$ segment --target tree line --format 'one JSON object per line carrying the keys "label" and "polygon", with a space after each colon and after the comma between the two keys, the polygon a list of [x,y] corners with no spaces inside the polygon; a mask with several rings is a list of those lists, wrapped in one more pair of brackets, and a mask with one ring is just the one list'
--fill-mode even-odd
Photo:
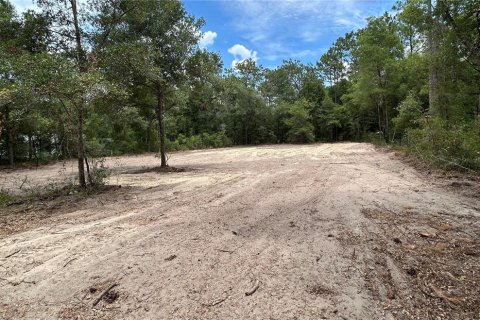
{"label": "tree line", "polygon": [[253,60],[242,61],[231,69],[224,69],[220,55],[198,47],[204,20],[190,15],[179,0],[91,0],[86,2],[74,0],[35,0],[39,10],[19,13],[8,0],[0,0],[0,161],[13,166],[16,162],[77,158],[80,186],[93,184],[89,159],[99,156],[160,151],[161,165],[167,166],[167,150],[273,143],[305,143],[317,141],[374,140],[399,144],[433,162],[473,170],[480,168],[480,8],[478,0],[406,0],[395,5],[395,13],[369,18],[365,27],[340,37],[314,65],[306,65],[294,60],[286,60],[275,69],[264,68]]}

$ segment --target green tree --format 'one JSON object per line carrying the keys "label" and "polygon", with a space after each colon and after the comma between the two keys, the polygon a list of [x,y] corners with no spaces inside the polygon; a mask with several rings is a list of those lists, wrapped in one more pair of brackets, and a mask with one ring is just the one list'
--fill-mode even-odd
{"label": "green tree", "polygon": [[287,137],[287,142],[298,143],[306,143],[315,141],[314,128],[310,121],[308,110],[309,106],[308,102],[304,99],[300,99],[292,105],[288,112],[288,118],[284,120],[288,128]]}
{"label": "green tree", "polygon": [[408,129],[418,128],[420,123],[420,119],[422,114],[422,109],[421,104],[415,94],[411,92],[407,96],[399,105],[397,108],[399,114],[393,119],[393,123],[397,132],[402,135],[405,134]]}
{"label": "green tree", "polygon": [[398,61],[403,55],[403,48],[393,19],[389,15],[385,15],[379,18],[373,18],[369,19],[368,26],[359,33],[358,40],[358,47],[353,53],[357,57],[358,71],[354,78],[355,84],[353,85],[349,94],[352,102],[366,109],[374,109],[376,113],[378,129],[383,135],[384,139],[388,142],[391,137],[391,130],[390,125],[391,117],[398,100],[397,88],[398,74]]}
{"label": "green tree", "polygon": [[183,122],[181,126],[183,127],[182,133],[188,135],[197,135],[204,132],[214,133],[221,130],[220,126],[221,124],[217,116],[221,109],[220,102],[220,97],[223,89],[220,74],[223,65],[219,54],[209,52],[204,50],[199,50],[193,54],[187,62],[186,68],[188,76],[186,86],[182,87],[188,97],[183,111],[177,116],[178,120]]}
{"label": "green tree", "polygon": [[124,23],[120,29],[110,34],[110,41],[116,43],[117,52],[125,53],[126,49],[131,52],[126,53],[129,60],[122,59],[121,73],[125,77],[132,79],[137,87],[145,87],[155,98],[155,111],[158,128],[158,135],[160,146],[161,167],[167,167],[166,147],[165,114],[167,110],[173,107],[175,92],[185,81],[187,77],[186,69],[187,63],[195,51],[200,35],[200,29],[204,22],[202,18],[198,20],[187,14],[181,2],[176,0],[148,0],[134,1],[124,0],[125,5],[130,2],[132,9],[124,15]]}

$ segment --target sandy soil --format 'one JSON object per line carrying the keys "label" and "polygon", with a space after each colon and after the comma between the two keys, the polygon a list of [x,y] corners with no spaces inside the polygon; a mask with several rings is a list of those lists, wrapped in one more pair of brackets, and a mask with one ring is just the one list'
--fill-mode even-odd
{"label": "sandy soil", "polygon": [[[159,163],[153,155],[110,158],[106,164],[114,170],[109,183],[123,186],[86,198],[79,198],[74,195],[13,205],[2,210],[0,224],[0,319],[355,319],[480,319],[480,204],[478,199],[467,197],[430,179],[386,152],[379,152],[370,144],[343,143],[300,146],[266,146],[183,152],[171,154],[170,165],[186,171],[164,173],[144,172]],[[17,193],[50,183],[61,182],[72,178],[75,162],[65,162],[43,167],[37,170],[19,170],[0,173],[0,188],[8,188]]]}

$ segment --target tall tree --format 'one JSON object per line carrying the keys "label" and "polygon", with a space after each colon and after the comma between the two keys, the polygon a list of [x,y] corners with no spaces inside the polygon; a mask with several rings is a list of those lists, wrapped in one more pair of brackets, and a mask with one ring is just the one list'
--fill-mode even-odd
{"label": "tall tree", "polygon": [[128,55],[130,59],[128,63],[129,70],[125,70],[134,80],[136,85],[147,88],[155,98],[155,109],[160,147],[161,167],[167,167],[166,147],[165,112],[172,107],[172,96],[185,81],[187,77],[186,67],[189,59],[194,53],[201,35],[200,28],[204,23],[203,19],[197,19],[187,13],[179,0],[124,0],[125,6],[129,3],[133,3],[132,8],[123,18],[124,27],[115,32],[116,37],[112,37],[112,41],[116,41],[123,53],[126,48],[131,51]]}
{"label": "tall tree", "polygon": [[[76,0],[69,0],[65,1],[57,0],[37,0],[37,4],[47,16],[50,21],[52,31],[55,35],[52,39],[51,45],[53,49],[63,53],[66,57],[71,58],[75,63],[75,67],[80,74],[86,74],[88,70],[86,46],[86,39],[85,39],[88,22],[84,11]],[[68,96],[68,106],[73,108],[74,112],[72,121],[76,121],[77,155],[79,181],[80,187],[86,187],[85,156],[84,126],[86,114],[86,98],[88,92],[78,90],[74,90],[77,94]]]}
{"label": "tall tree", "polygon": [[438,116],[440,112],[438,111],[439,107],[438,90],[438,76],[436,68],[438,45],[436,35],[435,33],[438,32],[438,25],[437,21],[432,3],[432,0],[428,0],[427,7],[428,8],[427,15],[427,19],[429,28],[427,37],[429,57],[429,109],[432,114]]}
{"label": "tall tree", "polygon": [[397,103],[397,99],[396,95],[397,91],[395,83],[398,76],[397,62],[403,55],[403,48],[392,17],[388,15],[376,18],[370,18],[368,22],[368,26],[359,33],[358,40],[358,47],[355,51],[354,54],[358,60],[358,72],[355,77],[355,83],[351,91],[350,95],[356,103],[364,106],[364,108],[370,108],[376,111],[378,129],[383,135],[385,141],[389,141],[391,137],[390,126],[390,122],[393,110]]}
{"label": "tall tree", "polygon": [[[98,11],[110,0],[98,0],[87,3],[74,0],[36,0],[37,4],[48,19],[52,36],[48,45],[52,53],[60,55],[66,59],[64,63],[60,63],[59,67],[68,69],[68,73],[75,80],[71,82],[67,81],[64,86],[60,85],[54,86],[55,90],[50,91],[52,101],[60,101],[70,121],[74,124],[76,131],[76,141],[79,182],[81,187],[87,187],[87,174],[91,185],[92,181],[90,175],[89,165],[85,152],[85,123],[92,109],[95,96],[91,93],[103,91],[97,89],[101,87],[105,90],[110,89],[97,68],[94,50],[100,46],[97,39],[106,39],[106,35],[120,23],[120,19],[112,19],[108,20],[109,25],[103,29],[96,27]],[[70,70],[69,64],[72,64],[73,70]],[[55,72],[64,72],[60,69]],[[57,93],[60,97],[54,97]],[[77,75],[69,72],[74,71]]]}

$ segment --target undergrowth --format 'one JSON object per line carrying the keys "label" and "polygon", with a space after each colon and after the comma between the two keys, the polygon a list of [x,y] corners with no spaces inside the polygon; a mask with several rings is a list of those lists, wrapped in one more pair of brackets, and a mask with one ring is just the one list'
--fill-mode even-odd
{"label": "undergrowth", "polygon": [[11,193],[4,189],[0,189],[0,208],[7,206],[14,198],[14,197]]}

